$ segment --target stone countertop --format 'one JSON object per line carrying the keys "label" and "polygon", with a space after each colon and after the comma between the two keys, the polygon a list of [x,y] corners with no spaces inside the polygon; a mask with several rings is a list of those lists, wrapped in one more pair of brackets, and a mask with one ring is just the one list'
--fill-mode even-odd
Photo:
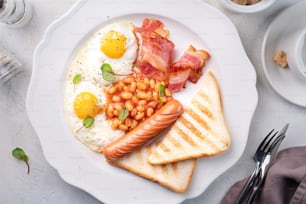
{"label": "stone countertop", "polygon": [[[64,182],[56,171],[46,161],[38,138],[27,117],[25,105],[26,94],[31,75],[33,52],[49,24],[67,11],[77,0],[70,0],[55,1],[47,0],[31,0],[35,11],[32,21],[26,27],[18,29],[9,28],[0,24],[0,45],[15,54],[22,63],[23,72],[14,78],[8,83],[0,88],[0,203],[15,203],[64,204],[68,203],[81,204],[85,203],[90,204],[101,203],[87,193]],[[245,150],[239,161],[212,183],[203,194],[196,198],[184,202],[184,204],[201,203],[219,203],[224,194],[232,184],[250,174],[253,168],[252,155],[263,136],[272,128],[280,129],[286,122],[290,122],[290,127],[288,131],[288,136],[281,145],[281,149],[293,146],[306,145],[306,138],[303,134],[306,130],[306,109],[292,104],[280,97],[270,86],[264,74],[261,62],[260,52],[264,35],[269,25],[279,12],[300,0],[279,0],[267,10],[254,14],[239,14],[231,12],[225,9],[216,0],[205,0],[224,12],[232,21],[237,29],[248,56],[256,69],[257,77],[257,87],[259,99],[257,108],[251,124],[248,142]],[[11,151],[17,146],[23,148],[30,158],[31,171],[30,176],[26,174],[25,163],[17,162],[11,155]]]}

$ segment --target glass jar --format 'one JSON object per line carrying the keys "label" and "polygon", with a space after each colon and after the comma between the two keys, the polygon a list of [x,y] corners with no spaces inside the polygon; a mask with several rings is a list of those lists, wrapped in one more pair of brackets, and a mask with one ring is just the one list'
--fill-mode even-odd
{"label": "glass jar", "polygon": [[33,14],[33,10],[31,4],[29,0],[0,0],[0,22],[7,25],[11,27],[17,28],[25,26],[31,19]]}
{"label": "glass jar", "polygon": [[14,76],[20,72],[21,72],[21,63],[15,57],[15,56],[4,49],[0,47],[0,85],[2,85],[12,78]]}

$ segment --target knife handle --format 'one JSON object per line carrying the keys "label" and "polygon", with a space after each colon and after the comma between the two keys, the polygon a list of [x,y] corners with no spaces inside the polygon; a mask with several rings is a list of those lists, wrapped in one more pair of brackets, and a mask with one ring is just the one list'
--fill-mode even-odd
{"label": "knife handle", "polygon": [[235,204],[242,204],[246,197],[248,195],[254,184],[254,182],[256,178],[258,175],[260,168],[260,164],[258,163],[256,163],[256,167],[254,169],[252,173],[243,187],[239,195],[237,200],[236,200]]}

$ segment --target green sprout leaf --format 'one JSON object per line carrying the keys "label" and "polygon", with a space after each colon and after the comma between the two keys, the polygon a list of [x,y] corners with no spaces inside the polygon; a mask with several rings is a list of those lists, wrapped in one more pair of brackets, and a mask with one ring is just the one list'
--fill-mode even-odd
{"label": "green sprout leaf", "polygon": [[162,84],[160,84],[159,89],[159,95],[160,97],[164,97],[165,95],[165,86]]}
{"label": "green sprout leaf", "polygon": [[119,120],[123,121],[123,120],[127,118],[129,114],[129,111],[126,109],[124,108],[120,110],[119,115]]}
{"label": "green sprout leaf", "polygon": [[28,157],[22,149],[17,147],[18,148],[15,148],[12,152],[13,157],[17,158],[18,159],[22,160],[26,163],[27,167],[27,172],[29,175],[30,171],[30,167],[28,162],[29,158]]}
{"label": "green sprout leaf", "polygon": [[89,116],[87,116],[83,121],[83,127],[88,128],[90,128],[94,123],[95,119],[93,117]]}
{"label": "green sprout leaf", "polygon": [[73,84],[75,85],[81,82],[82,78],[81,74],[76,74],[73,79]]}
{"label": "green sprout leaf", "polygon": [[113,72],[111,65],[107,63],[103,63],[105,64],[102,64],[101,68],[102,74],[103,79],[106,81],[107,81],[111,82],[115,80],[115,74]]}

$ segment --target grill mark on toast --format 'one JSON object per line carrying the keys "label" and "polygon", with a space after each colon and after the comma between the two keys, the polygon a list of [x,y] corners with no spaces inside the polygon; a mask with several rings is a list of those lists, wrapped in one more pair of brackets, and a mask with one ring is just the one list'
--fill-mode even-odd
{"label": "grill mark on toast", "polygon": [[[205,141],[206,143],[214,149],[219,150],[219,148],[213,143],[203,134],[191,123],[183,116],[185,115],[183,115],[178,119],[180,120],[184,123],[187,128],[197,137],[199,138],[201,142]],[[184,111],[187,113],[190,112],[188,109]]]}
{"label": "grill mark on toast", "polygon": [[[224,137],[223,137],[219,134],[215,133],[213,129],[210,127],[208,123],[195,112],[191,109],[186,109],[185,112],[187,113],[203,127],[210,133],[216,137],[221,143],[226,144],[227,142]],[[219,149],[221,148],[216,148]]]}
{"label": "grill mark on toast", "polygon": [[[187,113],[195,120],[203,127],[207,130],[207,131],[212,132],[211,128],[205,120],[204,120],[192,110],[190,109],[186,109],[185,112]],[[194,127],[192,127],[195,129],[198,129]],[[202,133],[201,135],[203,135]]]}
{"label": "grill mark on toast", "polygon": [[171,151],[164,143],[160,143],[159,146],[164,152],[170,152]]}
{"label": "grill mark on toast", "polygon": [[[173,126],[174,130],[190,145],[194,147],[198,147],[198,145],[187,135],[177,126]],[[181,122],[182,118],[181,116],[179,120],[180,120]]]}
{"label": "grill mark on toast", "polygon": [[203,113],[209,117],[210,119],[214,120],[214,116],[207,107],[206,107],[197,100],[195,98],[193,101],[192,99],[192,104],[197,108]]}
{"label": "grill mark on toast", "polygon": [[172,135],[169,133],[168,132],[167,138],[174,147],[180,149],[178,148],[183,148],[181,144],[172,136],[174,135]]}
{"label": "grill mark on toast", "polygon": [[210,97],[202,90],[201,89],[198,93],[198,97],[199,95],[202,99],[203,97],[203,100],[209,102],[207,103],[212,104]]}
{"label": "grill mark on toast", "polygon": [[177,174],[178,169],[177,164],[177,162],[173,162],[175,163],[171,163],[171,167],[172,167],[174,174]]}
{"label": "grill mark on toast", "polygon": [[162,165],[161,167],[162,171],[165,176],[168,176],[168,172],[167,165]]}

